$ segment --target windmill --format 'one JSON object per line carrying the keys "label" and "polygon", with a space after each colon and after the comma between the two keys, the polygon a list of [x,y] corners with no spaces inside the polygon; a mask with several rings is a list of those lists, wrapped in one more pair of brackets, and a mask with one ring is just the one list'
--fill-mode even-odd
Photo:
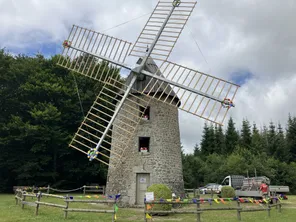
{"label": "windmill", "polygon": [[[97,160],[115,169],[121,167],[122,159],[127,155],[126,150],[130,143],[151,102],[156,101],[187,112],[211,122],[222,125],[230,107],[234,107],[233,101],[239,86],[235,84],[190,68],[168,61],[170,55],[197,2],[182,2],[178,0],[171,2],[159,1],[141,32],[134,45],[129,42],[97,32],[74,25],[67,40],[63,42],[64,50],[57,64],[61,66],[101,82],[103,86],[100,92],[71,142],[71,147],[87,155],[90,161]],[[138,57],[137,63],[132,66],[125,63],[127,56]],[[128,78],[124,82],[119,74],[120,68],[130,71]],[[116,143],[111,142],[116,136]]]}

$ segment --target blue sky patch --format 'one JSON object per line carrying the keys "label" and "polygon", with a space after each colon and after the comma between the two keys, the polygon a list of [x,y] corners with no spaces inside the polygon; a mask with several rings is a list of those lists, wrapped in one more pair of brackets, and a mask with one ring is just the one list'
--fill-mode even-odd
{"label": "blue sky patch", "polygon": [[38,52],[46,57],[49,57],[54,55],[59,54],[62,52],[62,43],[58,44],[53,42],[49,42],[49,43],[42,44],[38,44],[34,45],[35,44],[30,44],[30,46],[22,48],[16,47],[7,47],[6,49],[10,52],[14,54],[23,54],[29,56],[35,56]]}
{"label": "blue sky patch", "polygon": [[239,70],[241,71],[236,71],[231,74],[231,81],[235,83],[235,84],[242,85],[244,84],[253,77],[253,74],[250,72],[246,70]]}

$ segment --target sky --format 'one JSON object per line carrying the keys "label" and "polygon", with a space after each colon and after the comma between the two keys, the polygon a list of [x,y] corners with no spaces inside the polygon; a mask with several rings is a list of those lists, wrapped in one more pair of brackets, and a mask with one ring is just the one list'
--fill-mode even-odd
{"label": "sky", "polygon": [[[242,0],[238,1],[228,0],[199,0],[192,14],[179,39],[169,60],[221,78],[232,81],[241,85],[235,100],[236,107],[230,110],[228,117],[232,116],[239,127],[243,119],[248,119],[251,124],[255,121],[259,128],[271,121],[285,125],[289,114],[296,115],[296,66],[296,0],[290,0],[281,1],[275,0]],[[0,48],[4,47],[14,54],[23,53],[32,57],[39,52],[46,56],[50,56],[61,52],[62,48],[61,43],[66,39],[73,24],[114,36],[134,43],[156,4],[157,0],[111,0],[107,1],[89,0],[0,0]],[[203,128],[205,121],[187,113],[181,111],[179,115],[181,139],[185,152],[193,152],[194,145],[200,142]]]}

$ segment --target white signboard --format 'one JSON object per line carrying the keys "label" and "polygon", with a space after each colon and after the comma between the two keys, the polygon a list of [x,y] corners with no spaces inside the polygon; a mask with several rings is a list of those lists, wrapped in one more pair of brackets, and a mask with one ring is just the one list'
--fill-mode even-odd
{"label": "white signboard", "polygon": [[147,192],[145,193],[146,201],[153,201],[154,199],[154,192]]}
{"label": "white signboard", "polygon": [[146,183],[146,178],[142,177],[144,178],[140,178],[140,183]]}

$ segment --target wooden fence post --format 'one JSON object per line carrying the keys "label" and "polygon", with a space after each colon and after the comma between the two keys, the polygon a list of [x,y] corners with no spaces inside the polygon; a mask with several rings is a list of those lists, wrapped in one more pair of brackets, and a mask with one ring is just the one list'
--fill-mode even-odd
{"label": "wooden fence post", "polygon": [[84,190],[83,188],[83,193],[85,196],[86,189],[86,185],[83,186]]}
{"label": "wooden fence post", "polygon": [[26,200],[26,195],[25,197],[24,193],[22,193],[22,199],[21,203],[22,205],[22,209],[24,209],[24,205],[26,204],[22,203]]}
{"label": "wooden fence post", "polygon": [[279,205],[278,208],[279,206],[278,211],[279,212],[281,213],[281,202],[279,200]]}
{"label": "wooden fence post", "polygon": [[275,205],[275,207],[278,211],[278,201],[276,197],[273,198],[273,204],[275,202],[276,207]]}
{"label": "wooden fence post", "polygon": [[240,206],[240,202],[238,198],[237,203],[237,209],[238,207],[237,212],[237,218],[240,222],[241,220],[241,215]]}
{"label": "wooden fence post", "polygon": [[16,197],[19,197],[20,192],[17,190],[16,191],[15,199],[16,201],[16,205],[18,205],[19,199]]}
{"label": "wooden fence post", "polygon": [[271,207],[270,206],[270,202],[271,201],[267,200],[267,205],[268,217],[272,216],[271,215],[270,213]]}
{"label": "wooden fence post", "polygon": [[200,222],[201,221],[200,214],[201,213],[200,210],[200,195],[198,191],[198,194],[196,198],[197,198],[197,222]]}
{"label": "wooden fence post", "polygon": [[50,192],[50,185],[48,185],[47,190],[47,194],[51,193]]}
{"label": "wooden fence post", "polygon": [[68,210],[69,204],[68,198],[69,199],[68,194],[67,193],[66,198],[66,206],[64,212],[64,219],[67,219],[68,212],[67,208]]}
{"label": "wooden fence post", "polygon": [[37,194],[37,201],[35,202],[36,204],[35,214],[37,217],[38,213],[39,207],[39,202],[41,198],[41,194],[40,190]]}

